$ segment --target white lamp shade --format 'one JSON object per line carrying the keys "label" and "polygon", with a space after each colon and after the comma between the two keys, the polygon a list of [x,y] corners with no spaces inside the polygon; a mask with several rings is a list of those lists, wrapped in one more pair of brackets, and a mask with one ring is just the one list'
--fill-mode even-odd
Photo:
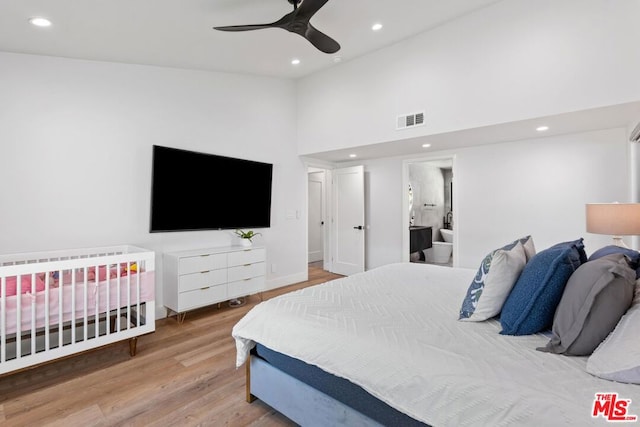
{"label": "white lamp shade", "polygon": [[640,235],[640,203],[593,203],[586,205],[586,216],[587,232],[598,234],[603,234],[616,236],[629,235]]}

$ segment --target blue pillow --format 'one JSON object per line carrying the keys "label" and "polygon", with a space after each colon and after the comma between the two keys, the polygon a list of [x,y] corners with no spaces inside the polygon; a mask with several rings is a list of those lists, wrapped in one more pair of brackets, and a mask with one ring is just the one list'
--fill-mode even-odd
{"label": "blue pillow", "polygon": [[527,335],[537,333],[551,327],[555,311],[561,299],[565,286],[573,272],[587,260],[582,237],[578,240],[559,243],[536,254],[526,265],[503,306],[500,318],[502,328],[501,335]]}
{"label": "blue pillow", "polygon": [[619,246],[615,245],[610,245],[599,249],[592,254],[587,260],[591,261],[608,255],[621,253],[627,256],[629,262],[629,266],[636,271],[636,279],[640,278],[640,252],[636,251],[632,249]]}
{"label": "blue pillow", "polygon": [[587,259],[586,253],[584,249],[583,238],[580,238],[576,240],[558,243],[547,249],[568,248],[575,247],[579,257],[581,264],[588,261],[588,257]]}

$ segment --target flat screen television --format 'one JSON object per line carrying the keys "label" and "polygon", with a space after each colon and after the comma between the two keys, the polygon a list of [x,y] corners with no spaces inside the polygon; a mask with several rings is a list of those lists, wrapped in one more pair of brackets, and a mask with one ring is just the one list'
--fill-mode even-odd
{"label": "flat screen television", "polygon": [[162,232],[208,230],[265,228],[270,227],[273,164],[154,145],[153,149],[152,169],[150,221],[150,232]]}

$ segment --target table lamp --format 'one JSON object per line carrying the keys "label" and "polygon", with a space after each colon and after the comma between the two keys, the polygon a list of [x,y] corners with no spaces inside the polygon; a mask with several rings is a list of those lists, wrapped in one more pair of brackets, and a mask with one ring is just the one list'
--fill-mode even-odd
{"label": "table lamp", "polygon": [[605,234],[613,236],[613,244],[622,247],[627,247],[623,241],[621,236],[630,235],[640,235],[640,203],[590,203],[586,205],[586,226],[587,232],[598,234]]}

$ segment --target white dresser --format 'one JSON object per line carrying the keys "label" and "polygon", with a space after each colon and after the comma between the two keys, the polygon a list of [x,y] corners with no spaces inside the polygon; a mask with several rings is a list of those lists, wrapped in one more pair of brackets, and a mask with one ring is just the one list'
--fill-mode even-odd
{"label": "white dresser", "polygon": [[231,246],[172,252],[163,253],[163,291],[164,307],[177,313],[183,313],[190,310],[235,298],[253,294],[263,291],[265,287],[266,263],[266,253],[264,247],[255,247]]}

